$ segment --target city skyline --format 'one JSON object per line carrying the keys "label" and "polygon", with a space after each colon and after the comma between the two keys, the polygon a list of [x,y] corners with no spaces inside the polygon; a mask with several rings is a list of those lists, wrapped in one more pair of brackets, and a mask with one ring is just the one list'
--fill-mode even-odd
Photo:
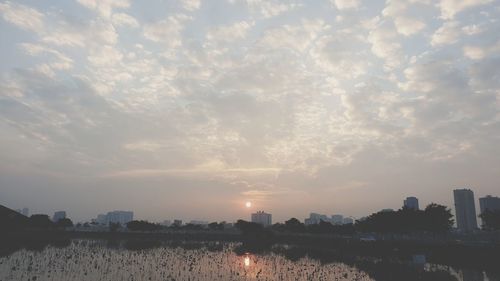
{"label": "city skyline", "polygon": [[[276,222],[292,217],[302,218],[311,212],[361,217],[386,208],[399,209],[405,197],[416,196],[422,209],[431,202],[453,207],[452,189],[473,188],[476,198],[497,194],[500,186],[500,93],[500,20],[499,0],[426,0],[398,1],[294,0],[285,2],[274,0],[175,0],[136,2],[125,0],[23,1],[0,1],[0,152],[0,204],[16,209],[28,207],[31,214],[66,210],[75,221],[83,221],[112,210],[133,210],[137,217],[155,221],[178,218],[185,220],[235,220],[259,209],[272,213]],[[251,210],[245,207],[246,202],[252,202]]]}
{"label": "city skyline", "polygon": [[[480,196],[476,199],[472,190],[465,188],[453,189],[453,206],[444,205],[453,213],[454,221],[454,226],[459,230],[472,230],[479,229],[478,218],[487,207],[491,211],[500,210],[500,197],[490,195]],[[390,208],[385,208],[368,213],[358,217],[346,214],[323,214],[312,211],[307,215],[302,216],[288,217],[285,215],[278,215],[279,219],[274,221],[274,223],[282,223],[289,219],[294,218],[307,224],[318,224],[321,220],[334,224],[341,224],[352,223],[359,219],[363,219],[374,213],[400,210],[406,208],[417,210],[424,210],[427,205],[436,202],[430,202],[421,209],[419,207],[419,198],[412,196],[403,199],[403,206],[394,209]],[[262,213],[269,216],[273,215],[262,210],[253,209],[253,202],[246,201],[242,203],[247,212],[245,217],[241,217],[229,219],[212,218],[212,219],[198,216],[194,217],[176,217],[160,216],[160,219],[154,219],[142,217],[137,218],[137,220],[144,220],[163,224],[167,222],[177,221],[198,224],[207,224],[210,222],[224,222],[233,223],[241,219],[250,221],[254,221],[254,216]],[[131,221],[135,215],[133,211],[112,210],[114,211],[106,211],[107,214],[98,214],[94,217],[78,221],[79,223],[90,222],[95,222],[101,224],[107,224],[107,222],[124,221]],[[459,224],[471,224],[464,221],[472,219],[476,226],[471,228],[462,226]],[[16,211],[25,215],[29,212],[29,208],[24,207],[23,209],[17,209]],[[463,218],[467,212],[473,212],[472,217],[467,218]],[[54,211],[54,218],[57,213],[63,213],[66,218],[66,211]],[[115,217],[124,215],[126,219],[108,218],[111,216]],[[461,210],[457,212],[457,204],[461,205]],[[463,192],[468,193],[465,200],[463,197]],[[468,203],[463,203],[468,200]]]}

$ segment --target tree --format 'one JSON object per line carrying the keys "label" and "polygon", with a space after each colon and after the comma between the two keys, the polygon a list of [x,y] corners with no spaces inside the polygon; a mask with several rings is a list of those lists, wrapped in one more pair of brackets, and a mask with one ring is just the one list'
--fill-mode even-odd
{"label": "tree", "polygon": [[135,220],[128,222],[126,225],[129,230],[136,231],[153,231],[161,229],[161,226],[158,224],[151,223],[147,221],[142,220],[138,221],[136,220]]}
{"label": "tree", "polygon": [[110,222],[109,224],[109,228],[110,232],[115,232],[121,227],[120,223],[116,223]]}
{"label": "tree", "polygon": [[294,232],[304,232],[305,230],[305,225],[295,218],[291,218],[285,222],[285,228],[287,231]]}
{"label": "tree", "polygon": [[211,230],[222,230],[224,229],[224,225],[221,221],[221,223],[213,222],[209,224],[208,223],[208,228]]}
{"label": "tree", "polygon": [[55,223],[56,227],[60,227],[63,228],[68,227],[72,227],[73,225],[73,221],[72,223],[71,219],[67,218],[61,218],[63,219],[58,219],[60,220]]}
{"label": "tree", "polygon": [[247,234],[256,233],[260,232],[264,230],[264,227],[260,224],[252,222],[248,222],[243,220],[238,220],[235,225],[236,228],[240,230],[243,234]]}
{"label": "tree", "polygon": [[30,227],[37,228],[51,228],[55,225],[54,224],[50,219],[48,215],[42,214],[33,214],[29,219],[28,224]]}
{"label": "tree", "polygon": [[483,226],[482,226],[484,230],[500,230],[500,210],[493,210],[486,209],[479,217],[481,218],[483,222]]}
{"label": "tree", "polygon": [[433,232],[445,232],[450,230],[454,223],[453,216],[450,209],[445,206],[432,203],[426,207],[424,212],[425,214],[425,220],[424,222],[425,226],[425,230]]}
{"label": "tree", "polygon": [[445,232],[450,230],[453,224],[451,210],[444,206],[432,203],[433,204],[428,205],[425,210],[416,210],[404,208],[397,211],[386,212],[382,211],[371,215],[362,221],[357,221],[355,226],[357,230],[364,232],[395,233],[409,233],[426,231],[433,232]]}

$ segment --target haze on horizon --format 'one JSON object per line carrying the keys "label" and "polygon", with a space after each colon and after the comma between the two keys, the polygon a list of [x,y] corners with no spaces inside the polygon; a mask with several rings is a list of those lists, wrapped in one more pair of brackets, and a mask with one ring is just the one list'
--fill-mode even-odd
{"label": "haze on horizon", "polygon": [[271,211],[276,222],[293,216],[302,219],[312,212],[360,217],[385,208],[400,208],[406,195],[419,197],[422,206],[434,202],[452,207],[452,188],[470,187],[478,198],[487,194],[500,195],[500,1],[486,0],[374,0],[283,0],[173,0],[137,1],[119,0],[27,1],[0,1],[0,204],[13,208],[29,207],[32,213],[50,213],[64,209],[74,221],[87,220],[112,209],[133,210],[136,218],[157,221],[174,218],[230,221],[250,216],[244,202],[252,201],[252,210]]}

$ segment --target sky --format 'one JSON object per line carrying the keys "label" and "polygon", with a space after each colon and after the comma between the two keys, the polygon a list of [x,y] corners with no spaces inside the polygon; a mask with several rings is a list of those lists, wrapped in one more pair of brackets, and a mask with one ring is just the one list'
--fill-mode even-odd
{"label": "sky", "polygon": [[[474,190],[476,198],[490,194],[500,197],[500,1],[490,0],[177,0],[129,1],[125,0],[0,1],[0,204],[16,209],[26,207],[33,213],[51,213],[64,209],[74,221],[85,221],[112,210],[133,210],[136,218],[157,221],[176,219],[214,221],[248,219],[251,212],[262,209],[273,214],[273,221],[307,217],[310,212],[361,217],[386,208],[400,209],[405,196],[418,196],[421,207],[433,202],[453,207],[452,189],[468,187]],[[244,208],[247,200],[253,203],[251,208]]]}

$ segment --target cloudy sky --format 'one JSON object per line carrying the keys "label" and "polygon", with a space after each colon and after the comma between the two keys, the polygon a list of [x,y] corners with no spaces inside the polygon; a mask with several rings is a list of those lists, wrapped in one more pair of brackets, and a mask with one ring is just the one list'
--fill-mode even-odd
{"label": "cloudy sky", "polygon": [[[160,0],[144,1],[111,0],[33,1],[0,1],[0,204],[13,208],[29,207],[35,213],[65,210],[77,222],[114,209],[134,210],[137,218],[159,221],[166,219],[232,220],[249,217],[249,211],[260,209],[273,213],[275,221],[295,216],[302,219],[311,211],[359,217],[384,208],[399,208],[405,196],[418,196],[422,206],[434,201],[452,207],[452,188],[471,187],[477,197],[489,194],[500,195],[500,0],[206,0]],[[255,203],[251,210],[242,207],[247,199]]]}

